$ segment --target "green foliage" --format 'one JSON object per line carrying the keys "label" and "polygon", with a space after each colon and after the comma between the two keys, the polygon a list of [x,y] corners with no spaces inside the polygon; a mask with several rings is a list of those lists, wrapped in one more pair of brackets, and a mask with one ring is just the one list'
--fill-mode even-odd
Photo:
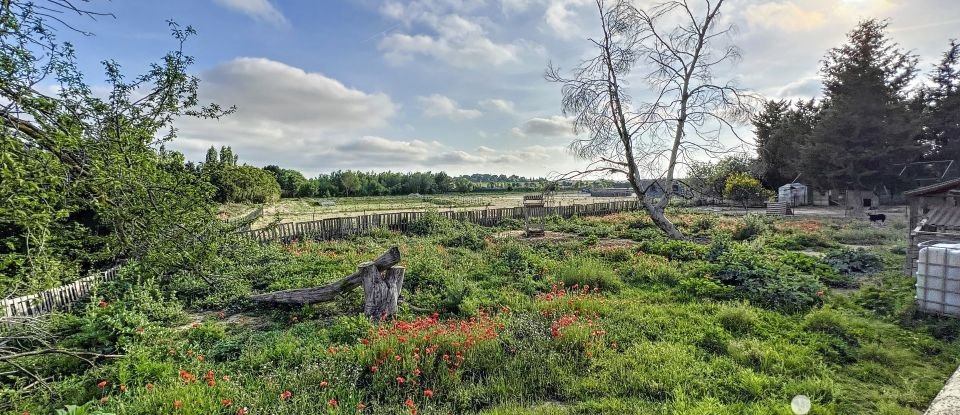
{"label": "green foliage", "polygon": [[581,286],[598,287],[604,291],[615,292],[619,291],[623,286],[623,282],[613,269],[602,260],[589,256],[575,256],[567,259],[559,264],[555,272],[558,279],[568,286],[577,285]]}
{"label": "green foliage", "polygon": [[738,224],[732,235],[732,239],[741,241],[750,239],[763,233],[769,229],[769,219],[763,215],[750,213],[744,216],[743,221]]}
{"label": "green foliage", "polygon": [[868,274],[878,272],[883,269],[883,264],[881,259],[875,254],[861,248],[856,249],[841,249],[830,252],[822,261],[835,269],[837,272],[845,274]]}
{"label": "green foliage", "polygon": [[748,174],[744,173],[735,173],[727,178],[725,182],[724,193],[725,197],[730,200],[741,203],[746,208],[749,204],[763,201],[768,196],[768,192],[763,187],[759,181]]}
{"label": "green foliage", "polygon": [[639,248],[642,252],[662,256],[672,260],[683,261],[688,261],[702,259],[706,256],[709,246],[690,241],[683,240],[661,239],[659,240],[649,240],[641,242]]}

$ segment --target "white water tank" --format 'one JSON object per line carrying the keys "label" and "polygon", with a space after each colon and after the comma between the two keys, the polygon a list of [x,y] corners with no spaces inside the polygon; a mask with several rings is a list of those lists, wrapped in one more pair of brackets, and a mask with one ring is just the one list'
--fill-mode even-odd
{"label": "white water tank", "polygon": [[952,243],[939,243],[927,246],[921,245],[918,258],[916,293],[919,308],[924,311],[947,315],[960,316],[960,244]]}

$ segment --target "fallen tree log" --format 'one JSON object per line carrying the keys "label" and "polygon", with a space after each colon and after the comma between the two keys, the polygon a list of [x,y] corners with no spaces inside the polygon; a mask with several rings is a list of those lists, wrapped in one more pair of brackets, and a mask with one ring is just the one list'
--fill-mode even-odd
{"label": "fallen tree log", "polygon": [[256,302],[304,305],[330,301],[334,299],[340,294],[353,289],[362,284],[365,270],[371,268],[378,274],[389,269],[400,262],[401,256],[398,247],[392,247],[373,261],[363,265],[370,265],[366,268],[361,267],[358,271],[334,283],[319,287],[286,290],[252,295],[250,299]]}

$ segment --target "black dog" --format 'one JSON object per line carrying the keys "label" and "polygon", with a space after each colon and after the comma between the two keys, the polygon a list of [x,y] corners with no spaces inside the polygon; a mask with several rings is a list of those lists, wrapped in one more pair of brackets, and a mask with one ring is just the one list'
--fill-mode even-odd
{"label": "black dog", "polygon": [[882,224],[884,223],[886,219],[886,215],[884,214],[873,214],[867,213],[871,222],[874,223],[878,222]]}

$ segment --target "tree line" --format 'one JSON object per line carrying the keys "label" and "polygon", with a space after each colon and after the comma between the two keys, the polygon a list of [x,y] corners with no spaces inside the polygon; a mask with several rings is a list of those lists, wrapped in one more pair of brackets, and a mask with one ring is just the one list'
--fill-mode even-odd
{"label": "tree line", "polygon": [[444,172],[366,172],[350,170],[340,170],[308,178],[301,172],[272,165],[262,168],[246,165],[238,165],[238,157],[229,146],[223,146],[218,150],[213,147],[209,148],[204,161],[198,164],[187,162],[187,169],[215,188],[215,200],[222,203],[236,202],[266,203],[275,201],[282,197],[335,197],[488,192],[521,191],[539,191],[561,187],[574,188],[581,186],[605,186],[610,184],[606,181],[552,183],[543,178],[529,178],[515,175],[473,174],[454,177]]}
{"label": "tree line", "polygon": [[898,192],[915,185],[900,178],[899,173],[907,163],[943,160],[958,160],[960,152],[960,46],[955,40],[950,42],[939,64],[925,77],[919,79],[918,57],[901,49],[889,36],[885,20],[865,20],[849,33],[846,44],[829,51],[824,58],[820,72],[823,79],[823,98],[797,101],[767,100],[753,121],[757,142],[757,176],[767,187],[776,188],[795,179],[819,189],[851,189]]}

